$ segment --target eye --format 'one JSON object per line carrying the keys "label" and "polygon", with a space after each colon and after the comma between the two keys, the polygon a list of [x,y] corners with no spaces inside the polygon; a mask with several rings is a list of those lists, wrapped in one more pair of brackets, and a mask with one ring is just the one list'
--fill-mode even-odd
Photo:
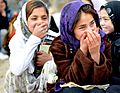
{"label": "eye", "polygon": [[78,28],[82,31],[86,29],[86,26],[84,25],[82,26],[81,26]]}
{"label": "eye", "polygon": [[43,20],[47,20],[48,18],[48,16],[43,16],[42,18]]}
{"label": "eye", "polygon": [[90,22],[90,25],[91,27],[94,26],[95,22],[95,20],[94,20]]}
{"label": "eye", "polygon": [[31,17],[31,20],[37,20],[37,18],[35,17]]}
{"label": "eye", "polygon": [[90,25],[95,24],[95,20],[93,20],[93,22],[92,20],[90,24],[92,24]]}
{"label": "eye", "polygon": [[100,18],[100,20],[109,21],[111,19],[107,17],[102,17],[104,18]]}
{"label": "eye", "polygon": [[108,18],[104,18],[104,20],[109,21],[107,20],[111,20]]}
{"label": "eye", "polygon": [[43,17],[44,20],[49,19],[47,17]]}

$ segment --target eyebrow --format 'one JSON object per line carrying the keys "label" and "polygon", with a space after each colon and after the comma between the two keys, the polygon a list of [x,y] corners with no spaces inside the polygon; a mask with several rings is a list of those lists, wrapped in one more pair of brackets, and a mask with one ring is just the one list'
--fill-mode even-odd
{"label": "eyebrow", "polygon": [[[78,26],[81,27],[88,25],[86,24],[83,24],[81,25]],[[90,23],[91,23],[95,21],[94,19],[89,22]]]}
{"label": "eyebrow", "polygon": [[[31,15],[31,17],[38,17],[38,15]],[[43,15],[40,17],[45,17],[49,15]]]}

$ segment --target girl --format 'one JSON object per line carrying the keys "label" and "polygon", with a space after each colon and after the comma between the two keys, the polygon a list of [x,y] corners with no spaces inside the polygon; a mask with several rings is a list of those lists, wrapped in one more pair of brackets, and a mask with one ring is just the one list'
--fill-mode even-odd
{"label": "girl", "polygon": [[[60,23],[60,36],[54,39],[54,40],[51,45],[50,50],[53,55],[55,63],[56,63],[58,72],[58,76],[59,80],[55,86],[55,92],[60,93],[74,93],[72,92],[79,93],[83,93],[86,91],[82,89],[74,87],[70,88],[60,88],[61,84],[64,84],[69,82],[73,82],[79,85],[94,85],[105,84],[109,82],[109,77],[110,79],[112,69],[111,64],[110,48],[110,44],[108,42],[105,34],[101,29],[99,22],[99,19],[97,13],[91,5],[82,3],[83,2],[76,0],[78,1],[73,1],[69,3],[62,9]],[[104,91],[99,89],[100,88],[96,88],[92,90],[88,90],[88,93],[93,93],[93,91],[96,91],[96,93],[104,93]]]}
{"label": "girl", "polygon": [[[48,19],[49,15],[48,10],[45,3],[39,0],[31,0],[29,1],[23,5],[22,9],[19,14],[14,24],[16,31],[15,35],[14,35],[10,41],[9,45],[10,51],[10,60],[9,58],[10,63],[10,67],[8,71],[6,76],[5,87],[5,92],[8,93],[16,93],[33,93],[42,92],[46,93],[47,91],[47,80],[50,72],[51,73],[57,71],[54,69],[55,65],[53,61],[49,61],[53,59],[52,58],[51,56],[43,51],[37,51],[39,46],[41,46],[40,44],[43,42],[45,37],[46,37],[48,29],[49,17]],[[46,63],[46,67],[45,65]]]}
{"label": "girl", "polygon": [[120,20],[119,22],[120,18],[120,8],[119,10],[120,1],[112,1],[110,2],[109,2],[102,6],[99,12],[100,14],[100,22],[101,26],[105,32],[108,36],[109,40],[110,41],[112,45],[111,49],[112,63],[113,70],[111,82],[110,82],[112,86],[108,89],[109,92],[107,93],[114,93],[120,91]]}

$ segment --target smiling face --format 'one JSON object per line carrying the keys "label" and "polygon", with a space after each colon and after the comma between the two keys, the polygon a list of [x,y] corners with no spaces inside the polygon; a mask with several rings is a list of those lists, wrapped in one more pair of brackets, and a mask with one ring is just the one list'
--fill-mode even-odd
{"label": "smiling face", "polygon": [[45,23],[48,27],[48,13],[47,15],[46,11],[44,7],[37,7],[39,8],[35,8],[32,12],[28,18],[27,23],[28,23],[28,27],[31,32],[33,31],[36,25],[41,25],[39,24]]}
{"label": "smiling face", "polygon": [[79,40],[81,39],[81,37],[83,34],[88,32],[89,31],[93,31],[97,28],[96,25],[95,21],[93,17],[90,13],[87,13],[81,12],[81,16],[79,21],[77,23],[74,30],[75,37]]}
{"label": "smiling face", "polygon": [[5,2],[2,0],[0,0],[0,12],[3,12],[5,10],[6,6]]}
{"label": "smiling face", "polygon": [[108,15],[106,10],[105,9],[104,7],[103,9],[99,11],[100,19],[100,24],[102,28],[105,32],[106,34],[110,34],[110,33],[114,32],[114,27],[110,18],[109,19],[109,15]]}

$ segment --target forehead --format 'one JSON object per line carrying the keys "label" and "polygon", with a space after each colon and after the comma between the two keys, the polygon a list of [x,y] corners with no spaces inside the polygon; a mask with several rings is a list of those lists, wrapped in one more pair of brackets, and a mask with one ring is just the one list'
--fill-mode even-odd
{"label": "forehead", "polygon": [[105,16],[109,17],[107,16],[109,16],[106,10],[104,9],[106,8],[104,8],[100,10],[99,13],[100,17]]}
{"label": "forehead", "polygon": [[44,7],[40,7],[33,9],[33,10],[31,14],[32,15],[47,15],[47,13]]}
{"label": "forehead", "polygon": [[87,13],[81,12],[80,18],[80,22],[81,21],[93,20],[93,15],[89,13]]}
{"label": "forehead", "polygon": [[79,20],[76,25],[77,27],[90,24],[94,19],[92,15],[93,14],[87,13],[82,12]]}

